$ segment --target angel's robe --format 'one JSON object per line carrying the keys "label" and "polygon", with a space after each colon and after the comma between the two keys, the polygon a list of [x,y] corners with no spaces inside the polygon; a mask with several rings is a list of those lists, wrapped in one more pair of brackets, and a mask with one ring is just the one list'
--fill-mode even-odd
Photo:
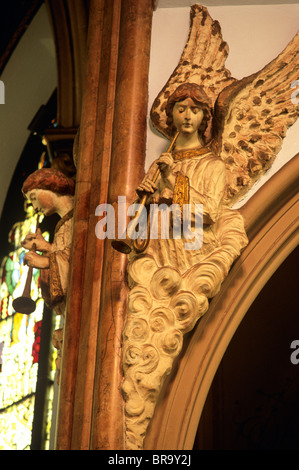
{"label": "angel's robe", "polygon": [[[185,204],[202,204],[203,208],[203,242],[200,248],[187,250],[185,237],[151,238],[144,252],[139,253],[134,250],[129,254],[128,272],[129,290],[127,306],[127,314],[123,334],[123,366],[125,379],[122,388],[125,400],[127,435],[136,437],[136,422],[142,423],[140,435],[144,433],[150,416],[152,416],[155,403],[162,383],[172,367],[174,358],[178,356],[183,347],[183,335],[192,329],[196,323],[209,309],[209,300],[217,294],[233,262],[248,242],[241,213],[222,204],[226,183],[226,170],[223,161],[207,148],[173,152],[174,163],[172,168],[177,177],[173,190],[164,180],[164,187],[158,182],[158,195],[170,205],[175,204],[181,207]],[[155,167],[154,163],[146,177],[151,178]]]}
{"label": "angel's robe", "polygon": [[[157,267],[171,266],[184,275],[195,266],[202,266],[207,262],[210,268],[215,267],[215,285],[211,285],[209,291],[205,293],[211,298],[218,291],[221,283],[227,274],[232,263],[239,255],[248,242],[244,226],[243,218],[239,212],[222,204],[226,183],[226,170],[224,162],[218,157],[214,155],[209,148],[199,148],[177,151],[172,153],[174,161],[172,169],[176,176],[176,181],[169,204],[177,204],[181,207],[185,204],[190,204],[192,218],[194,219],[194,204],[202,204],[203,226],[202,244],[200,249],[186,249],[186,243],[190,241],[183,236],[177,239],[170,238],[162,239],[159,235],[157,239],[151,239],[145,253],[155,260]],[[131,264],[144,255],[133,253],[130,258],[129,273]],[[155,167],[154,163],[145,178],[150,177]],[[163,189],[158,185],[158,190],[162,195]],[[136,281],[136,270],[134,270],[134,285]]]}
{"label": "angel's robe", "polygon": [[49,307],[54,309],[58,315],[64,315],[65,311],[67,286],[69,269],[69,262],[71,250],[73,217],[73,210],[71,210],[58,222],[55,228],[54,239],[52,245],[53,250],[49,258],[49,268],[41,270],[41,284],[42,296]]}

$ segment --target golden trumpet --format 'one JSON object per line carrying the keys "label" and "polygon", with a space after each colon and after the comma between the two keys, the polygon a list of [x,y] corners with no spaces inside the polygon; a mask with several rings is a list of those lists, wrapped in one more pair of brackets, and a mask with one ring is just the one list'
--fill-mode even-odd
{"label": "golden trumpet", "polygon": [[[120,239],[112,240],[111,244],[114,249],[120,252],[127,254],[131,252],[133,246],[136,252],[140,253],[144,251],[147,246],[149,242],[149,226],[150,228],[149,220],[148,216],[147,225],[147,238],[142,240],[136,239],[132,240],[128,232],[125,239]],[[148,194],[144,194],[140,201],[140,207],[134,217],[135,223],[134,225],[136,226],[142,212],[142,208],[146,205],[147,197],[148,199]],[[170,153],[177,139],[179,132],[176,133],[168,148],[166,152]],[[160,171],[158,167],[153,177],[152,182],[155,183],[160,175]]]}
{"label": "golden trumpet", "polygon": [[[30,295],[31,287],[33,272],[33,267],[29,266],[28,272],[22,296],[18,297],[19,298],[14,299],[12,304],[14,309],[17,313],[20,313],[28,315],[35,311],[36,307],[36,302],[32,299]],[[36,233],[39,227],[39,215],[37,215]],[[31,251],[36,251],[36,246],[37,245],[33,244]]]}

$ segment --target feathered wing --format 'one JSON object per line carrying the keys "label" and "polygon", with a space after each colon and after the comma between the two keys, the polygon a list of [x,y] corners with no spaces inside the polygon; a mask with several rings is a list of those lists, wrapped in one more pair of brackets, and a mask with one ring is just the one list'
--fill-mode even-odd
{"label": "feathered wing", "polygon": [[229,86],[221,92],[215,106],[213,129],[217,153],[226,164],[227,170],[227,191],[224,202],[231,205],[248,191],[251,187],[270,167],[281,148],[287,129],[297,120],[299,113],[299,100],[292,98],[295,86],[299,77],[299,31],[297,34],[280,55],[260,71]]}
{"label": "feathered wing", "polygon": [[212,131],[210,126],[205,136],[208,142],[213,136],[214,149],[227,166],[227,190],[224,203],[231,205],[242,197],[261,176],[269,169],[280,149],[287,130],[297,120],[299,111],[298,99],[291,99],[293,91],[292,84],[299,79],[299,32],[280,55],[260,71],[241,80],[233,78],[229,70],[224,67],[228,52],[228,46],[223,40],[219,23],[211,18],[206,7],[199,5],[192,5],[190,15],[190,27],[188,39],[178,65],[152,105],[151,118],[153,126],[167,138],[171,138],[166,122],[167,118],[165,110],[168,97],[181,83],[190,82],[203,86],[215,109]]}
{"label": "feathered wing", "polygon": [[213,107],[220,92],[230,84],[236,81],[231,75],[224,65],[228,54],[228,47],[222,38],[221,29],[218,21],[214,21],[209,14],[207,8],[200,5],[192,5],[190,13],[190,26],[188,39],[178,65],[175,69],[168,81],[158,95],[153,104],[151,111],[151,119],[154,127],[166,137],[170,138],[166,122],[167,117],[165,111],[166,103],[169,96],[181,83],[190,82],[203,86],[210,99]]}

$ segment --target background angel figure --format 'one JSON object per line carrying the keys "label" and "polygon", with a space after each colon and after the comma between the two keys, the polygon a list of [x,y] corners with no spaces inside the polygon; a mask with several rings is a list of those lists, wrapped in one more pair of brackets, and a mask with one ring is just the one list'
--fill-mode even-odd
{"label": "background angel figure", "polygon": [[[61,315],[65,314],[67,286],[72,237],[73,209],[73,202],[75,187],[74,181],[57,170],[44,168],[36,171],[30,175],[25,181],[22,188],[23,195],[32,203],[35,210],[42,213],[47,216],[57,213],[61,218],[55,228],[53,243],[46,242],[39,228],[36,233],[29,233],[22,242],[22,246],[26,249],[31,250],[35,244],[36,251],[43,253],[41,254],[29,250],[24,257],[24,263],[40,270],[41,274],[41,286],[42,296],[46,304],[55,310],[56,314]],[[62,343],[62,329],[53,331],[53,344],[58,350],[57,369],[60,370],[61,351]]]}
{"label": "background angel figure", "polygon": [[[211,19],[206,8],[196,5],[191,8],[191,23],[189,37],[178,66],[154,102],[151,112],[152,124],[170,140],[175,130],[180,130],[173,152],[164,154],[152,165],[137,191],[140,196],[149,193],[148,202],[184,205],[190,203],[203,204],[203,243],[200,250],[185,250],[185,239],[150,239],[144,252],[133,251],[129,257],[128,276],[130,289],[124,333],[123,356],[124,376],[123,391],[125,402],[127,448],[142,448],[147,427],[152,416],[160,389],[182,347],[183,335],[192,329],[199,318],[208,311],[209,300],[216,295],[232,264],[248,242],[241,215],[231,207],[271,165],[280,148],[287,129],[298,118],[299,106],[291,101],[290,88],[298,73],[299,33],[280,56],[259,72],[241,80],[233,79],[224,65],[228,49],[222,38],[219,23]],[[161,176],[157,184],[152,184],[152,177],[158,165]]]}

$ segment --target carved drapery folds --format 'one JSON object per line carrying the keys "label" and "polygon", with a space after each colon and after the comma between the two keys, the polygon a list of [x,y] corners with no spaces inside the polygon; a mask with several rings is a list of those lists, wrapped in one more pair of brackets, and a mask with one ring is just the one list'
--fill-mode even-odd
{"label": "carved drapery folds", "polygon": [[[218,246],[205,253],[206,246],[194,253],[190,253],[191,259],[189,266],[187,259],[185,267],[172,256],[172,264],[163,264],[158,253],[175,250],[177,254],[182,248],[180,244],[181,240],[166,240],[156,241],[151,241],[146,254],[132,256],[128,269],[129,282],[131,289],[128,297],[127,314],[123,337],[123,361],[125,378],[122,388],[126,404],[126,430],[127,448],[132,449],[141,449],[148,425],[153,414],[161,388],[166,377],[171,371],[175,359],[180,354],[183,344],[183,336],[192,329],[198,320],[208,311],[210,299],[218,293],[232,263],[247,243],[242,217],[236,211],[224,210],[217,223]],[[196,263],[192,259],[192,254],[197,258]]]}
{"label": "carved drapery folds", "polygon": [[[249,238],[249,244],[233,266],[219,293],[211,304],[208,312],[195,327],[193,332],[185,342],[184,351],[176,367],[168,377],[162,391],[144,442],[144,449],[151,450],[192,449],[206,398],[215,374],[225,352],[244,317],[246,322],[247,310],[276,270],[298,245],[299,239],[299,202],[298,198],[299,176],[299,154],[287,163],[258,190],[242,208],[242,213]],[[216,401],[222,396],[217,394],[215,397]],[[204,441],[206,436],[202,435]]]}

